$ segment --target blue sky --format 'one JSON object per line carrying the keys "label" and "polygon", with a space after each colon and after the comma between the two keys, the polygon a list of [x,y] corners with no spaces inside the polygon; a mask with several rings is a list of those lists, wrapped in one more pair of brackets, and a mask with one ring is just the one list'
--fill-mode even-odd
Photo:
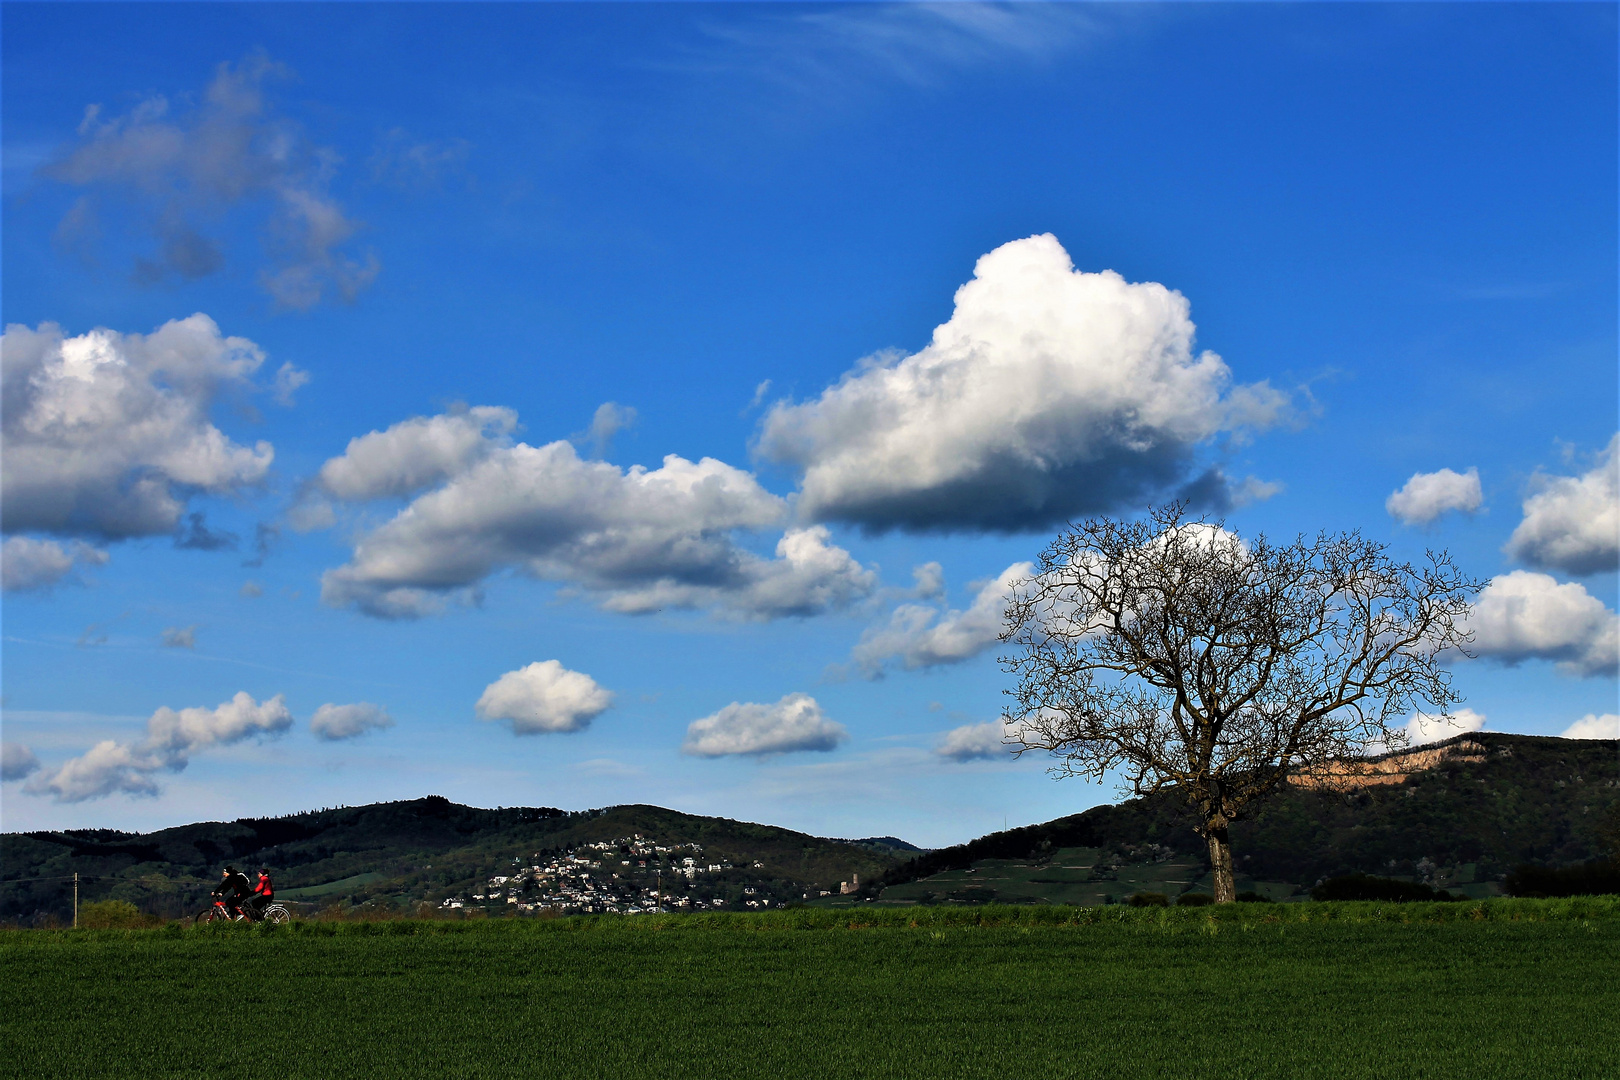
{"label": "blue sky", "polygon": [[[1047,779],[1043,761],[982,754],[1009,680],[995,665],[998,582],[1073,514],[1134,511],[1202,479],[1240,533],[1360,529],[1405,558],[1442,545],[1481,580],[1478,658],[1455,668],[1472,724],[1535,735],[1600,730],[1616,706],[1616,5],[46,5],[5,3],[3,21],[5,416],[4,829],[154,826],[436,793],[479,805],[598,806],[637,800],[842,836],[892,834],[935,846],[1110,800],[1114,787]],[[1133,440],[1117,434],[1124,415],[1151,418]]]}

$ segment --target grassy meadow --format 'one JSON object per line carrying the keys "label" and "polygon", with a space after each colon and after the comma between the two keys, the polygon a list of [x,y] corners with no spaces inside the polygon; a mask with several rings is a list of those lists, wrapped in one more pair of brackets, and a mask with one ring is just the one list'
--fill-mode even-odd
{"label": "grassy meadow", "polygon": [[1217,909],[961,907],[696,916],[444,922],[298,923],[282,928],[233,926],[124,931],[19,931],[0,934],[0,1076],[212,1076],[224,1070],[293,1077],[522,1075],[544,1077],[1339,1077],[1600,1077],[1620,1075],[1620,899],[1396,905],[1354,904],[1234,905]]}

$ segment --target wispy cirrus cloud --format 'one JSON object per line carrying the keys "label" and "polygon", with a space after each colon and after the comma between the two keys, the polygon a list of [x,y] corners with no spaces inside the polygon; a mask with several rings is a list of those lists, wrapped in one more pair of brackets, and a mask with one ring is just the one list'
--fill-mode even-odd
{"label": "wispy cirrus cloud", "polygon": [[890,83],[927,89],[939,86],[955,75],[1000,64],[1045,63],[1109,37],[1136,15],[1127,11],[1059,4],[901,3],[893,4],[851,4],[793,9],[787,12],[756,8],[743,18],[708,19],[702,27],[714,50],[694,50],[684,58],[685,66],[704,71],[742,69],[781,92],[825,102],[847,100],[871,88]]}

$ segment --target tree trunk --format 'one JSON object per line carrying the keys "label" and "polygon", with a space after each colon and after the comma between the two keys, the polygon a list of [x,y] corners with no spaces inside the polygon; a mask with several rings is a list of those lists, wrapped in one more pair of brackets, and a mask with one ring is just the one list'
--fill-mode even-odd
{"label": "tree trunk", "polygon": [[1223,827],[1208,830],[1208,842],[1211,867],[1214,883],[1214,898],[1216,903],[1235,902],[1235,885],[1231,849],[1227,827]]}

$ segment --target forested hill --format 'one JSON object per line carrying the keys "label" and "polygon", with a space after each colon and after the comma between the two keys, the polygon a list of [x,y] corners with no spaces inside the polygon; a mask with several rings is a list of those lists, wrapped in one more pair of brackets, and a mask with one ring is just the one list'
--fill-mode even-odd
{"label": "forested hill", "polygon": [[[1237,870],[1241,878],[1307,888],[1324,878],[1355,871],[1487,888],[1521,863],[1565,866],[1615,852],[1620,840],[1620,748],[1613,740],[1576,740],[1476,732],[1412,752],[1376,758],[1363,776],[1342,778],[1337,788],[1293,786],[1275,796],[1253,819],[1235,823],[1231,831]],[[920,854],[872,884],[869,895],[945,873],[944,881],[984,860],[1008,860],[1039,866],[1065,850],[1086,849],[1110,864],[1180,862],[1193,879],[1208,866],[1204,842],[1194,833],[1180,793],[1163,792],[1040,824],[992,834],[965,844]],[[1005,887],[994,897],[984,885],[984,899],[1016,899]],[[889,895],[930,895],[914,885]]]}
{"label": "forested hill", "polygon": [[784,897],[833,889],[856,873],[865,881],[880,874],[917,850],[891,837],[852,841],[821,838],[779,828],[634,804],[574,813],[551,808],[479,809],[434,796],[416,800],[323,810],[280,817],[194,824],[143,834],[94,829],[0,835],[0,919],[30,921],[71,910],[71,875],[81,874],[81,899],[124,898],[153,913],[175,916],[196,909],[226,863],[275,869],[279,894],[315,902],[414,904],[466,893],[512,865],[514,859],[638,835],[662,845],[700,845],[706,863],[729,864],[709,882],[722,893],[754,889]]}

